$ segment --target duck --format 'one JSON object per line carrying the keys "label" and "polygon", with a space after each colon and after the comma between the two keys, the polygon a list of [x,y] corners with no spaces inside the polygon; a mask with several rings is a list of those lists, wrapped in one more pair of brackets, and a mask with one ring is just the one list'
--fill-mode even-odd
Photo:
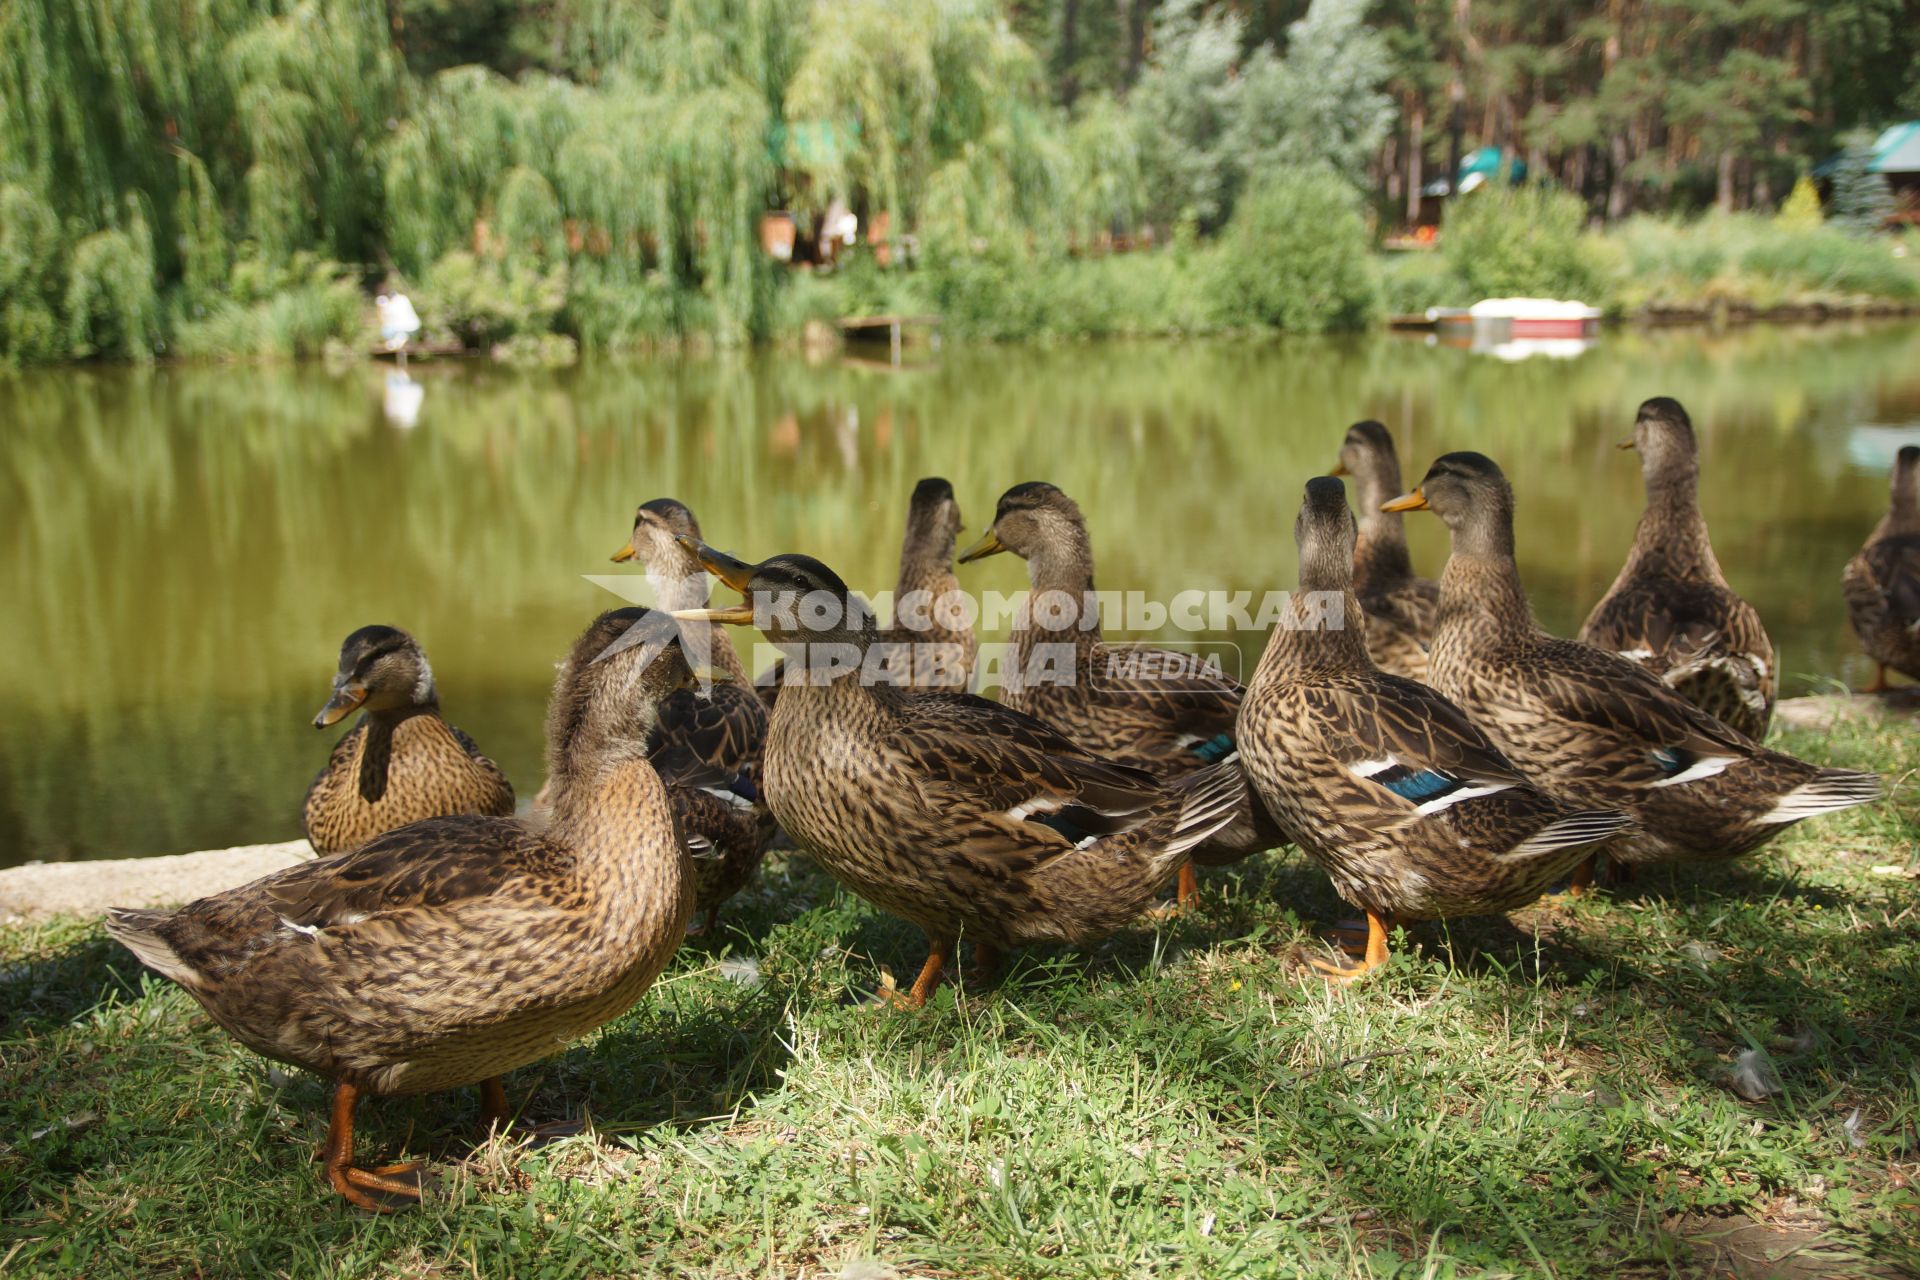
{"label": "duck", "polygon": [[1353,569],[1353,591],[1365,621],[1365,643],[1370,660],[1381,670],[1417,681],[1425,681],[1439,594],[1437,582],[1414,575],[1401,514],[1381,510],[1382,504],[1402,493],[1401,473],[1393,438],[1383,422],[1365,419],[1348,427],[1332,475],[1353,478],[1360,513]]}
{"label": "duck", "polygon": [[[666,784],[695,869],[700,935],[716,931],[720,907],[751,882],[778,830],[758,797],[757,774],[768,728],[768,705],[753,687],[745,665],[725,628],[690,620],[682,623],[683,642],[696,666],[710,677],[700,688],[676,692],[663,707],[648,756]],[[699,520],[684,502],[665,496],[637,506],[628,542],[610,557],[616,562],[638,561],[646,572],[658,610],[699,609],[709,603],[709,576],[679,539],[700,539]],[[557,685],[565,683],[570,663],[590,658],[646,612],[630,609],[605,612],[577,641],[561,668]],[[555,734],[549,725],[549,776],[553,776]]]}
{"label": "duck", "polygon": [[481,752],[474,740],[443,718],[430,665],[416,638],[398,627],[371,624],[353,631],[342,644],[330,697],[312,722],[324,730],[359,710],[360,722],[339,740],[306,794],[302,813],[304,833],[317,854],[352,850],[388,831],[422,819],[462,814],[503,817],[514,813],[515,792],[498,766]]}
{"label": "duck", "polygon": [[[1002,689],[1002,703],[1047,723],[1080,748],[1168,781],[1217,763],[1234,754],[1233,728],[1243,691],[1240,684],[1198,655],[1131,645],[1109,647],[1102,638],[1094,584],[1093,557],[1085,520],[1079,505],[1054,484],[1036,481],[1014,485],[999,498],[992,524],[958,559],[965,564],[1010,551],[1028,564],[1030,590],[1014,619],[1012,661]],[[1288,842],[1286,836],[1248,790],[1232,823],[1196,851],[1178,875],[1174,910],[1194,902],[1198,882],[1191,865],[1222,866]]]}
{"label": "duck", "polygon": [[1584,808],[1562,801],[1532,783],[1454,703],[1425,684],[1381,669],[1370,656],[1371,633],[1345,623],[1360,616],[1355,549],[1361,535],[1338,477],[1310,479],[1295,526],[1301,580],[1250,681],[1237,718],[1235,739],[1253,788],[1346,900],[1365,911],[1368,941],[1358,965],[1310,962],[1332,981],[1351,982],[1385,963],[1394,922],[1509,911],[1532,901],[1583,861],[1591,848],[1632,826],[1619,810]]}
{"label": "duck", "polygon": [[1642,665],[1690,703],[1751,738],[1764,739],[1775,699],[1775,652],[1757,611],[1729,587],[1715,556],[1699,501],[1698,447],[1690,416],[1676,399],[1656,396],[1640,405],[1631,434],[1617,446],[1640,454],[1647,501],[1626,561],[1612,585],[1587,618],[1577,638]]}
{"label": "duck", "polygon": [[[1496,462],[1477,452],[1455,452],[1436,459],[1416,489],[1386,504],[1401,511],[1430,510],[1448,526],[1453,546],[1441,579],[1440,611],[1430,661],[1431,684],[1455,703],[1537,784],[1575,805],[1619,809],[1635,819],[1636,829],[1607,843],[1606,856],[1629,869],[1645,863],[1722,860],[1748,854],[1797,821],[1878,800],[1882,784],[1875,774],[1821,767],[1772,750],[1697,708],[1639,663],[1578,641],[1552,636],[1536,623],[1514,559],[1514,492]],[[1576,873],[1576,891],[1591,881],[1592,859]]]}
{"label": "duck", "polygon": [[881,634],[870,608],[830,567],[804,554],[783,554],[752,564],[696,543],[702,564],[751,603],[685,612],[685,620],[757,625],[786,658],[789,676],[773,711],[763,770],[764,796],[783,830],[831,876],[865,901],[922,929],[929,940],[926,960],[908,991],[890,996],[903,1009],[925,1005],[962,940],[973,941],[981,974],[990,974],[1005,949],[1039,943],[1090,944],[1126,926],[1150,903],[1192,848],[1231,820],[1246,784],[1228,762],[1172,782],[1099,758],[1030,715],[963,691],[911,690],[885,678]]}
{"label": "duck", "polygon": [[[715,934],[721,907],[751,882],[778,830],[759,793],[757,777],[765,739],[766,713],[756,695],[734,683],[723,669],[701,672],[708,679],[696,686],[675,691],[664,700],[644,744],[646,757],[666,787],[678,829],[693,869],[697,924],[688,932],[694,936]],[[632,628],[657,615],[642,606],[605,611],[583,631],[559,666],[547,724],[549,795],[568,774],[567,748],[580,694],[575,672],[622,639]]]}
{"label": "duck", "polygon": [[1851,626],[1868,656],[1876,662],[1876,677],[1865,692],[1876,693],[1886,691],[1888,668],[1920,680],[1920,445],[1900,448],[1892,472],[1890,505],[1887,512],[1843,571],[1842,584]]}
{"label": "duck", "polygon": [[967,689],[977,656],[977,643],[965,597],[954,571],[955,545],[964,525],[951,483],[941,477],[920,479],[910,498],[894,599],[894,619],[886,638],[898,647],[903,682],[912,688]]}
{"label": "duck", "polygon": [[692,873],[665,788],[642,748],[665,701],[692,679],[676,629],[656,614],[646,635],[576,667],[561,694],[568,710],[552,819],[541,831],[516,818],[465,814],[425,819],[385,833],[356,850],[320,857],[171,911],[115,908],[106,931],[149,968],[178,984],[229,1034],[257,1053],[334,1081],[329,1128],[322,1154],[325,1177],[340,1196],[365,1210],[384,1211],[420,1199],[419,1164],[363,1169],[353,1162],[353,1121],[362,1098],[428,1093],[479,1085],[489,1129],[508,1117],[502,1077],[611,1021],[636,1003],[669,962],[693,910]]}

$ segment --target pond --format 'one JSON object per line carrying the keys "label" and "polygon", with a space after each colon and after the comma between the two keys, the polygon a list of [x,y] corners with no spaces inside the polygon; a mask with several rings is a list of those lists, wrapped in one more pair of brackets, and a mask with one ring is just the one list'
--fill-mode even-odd
{"label": "pond", "polygon": [[[1761,611],[1778,646],[1787,693],[1871,675],[1848,632],[1837,586],[1840,569],[1881,512],[1893,450],[1920,437],[1920,326],[1612,334],[1579,358],[1512,363],[1401,338],[949,350],[912,372],[790,355],[596,363],[533,375],[469,363],[416,364],[404,383],[386,366],[225,366],[28,370],[0,380],[0,596],[7,608],[0,676],[0,863],[174,852],[298,836],[300,799],[339,731],[313,730],[343,636],[369,621],[409,627],[430,653],[446,713],[504,766],[524,799],[541,783],[541,723],[554,662],[594,613],[622,602],[599,585],[640,501],[669,494],[691,505],[714,543],[754,557],[795,549],[818,555],[863,590],[891,588],[905,501],[919,476],[946,475],[976,532],[1007,485],[1042,477],[1062,485],[1088,512],[1102,587],[1168,599],[1182,589],[1287,587],[1296,572],[1291,530],[1303,480],[1330,467],[1349,421],[1378,416],[1397,433],[1410,484],[1440,451],[1474,447],[1499,459],[1516,483],[1521,566],[1544,624],[1572,630],[1617,572],[1641,504],[1636,460],[1613,451],[1643,397],[1674,394],[1691,409],[1702,438],[1705,506],[1728,577]],[[961,571],[968,587],[1013,592],[1025,584],[1022,564],[1002,556]],[[1419,569],[1437,574],[1446,550],[1437,520],[1408,517]],[[1250,669],[1264,638],[1233,637]]]}

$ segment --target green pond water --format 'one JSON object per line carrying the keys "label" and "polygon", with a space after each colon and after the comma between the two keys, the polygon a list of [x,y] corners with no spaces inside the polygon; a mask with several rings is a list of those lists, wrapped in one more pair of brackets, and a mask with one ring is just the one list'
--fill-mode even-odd
{"label": "green pond water", "polygon": [[[297,836],[300,799],[338,733],[311,729],[344,635],[369,621],[409,627],[429,651],[445,707],[530,797],[541,781],[541,720],[555,660],[594,613],[622,602],[585,576],[631,571],[608,563],[640,501],[671,494],[693,507],[714,543],[754,557],[795,549],[820,556],[863,590],[891,588],[905,499],[920,476],[948,476],[975,532],[1009,484],[1049,478],[1087,509],[1102,587],[1168,599],[1181,590],[1285,588],[1296,571],[1291,529],[1303,480],[1328,468],[1350,420],[1378,416],[1397,432],[1410,484],[1440,451],[1479,448],[1504,464],[1518,489],[1520,560],[1539,615],[1550,628],[1573,630],[1618,569],[1641,503],[1636,458],[1613,450],[1643,397],[1674,394],[1691,409],[1704,444],[1704,503],[1728,577],[1762,612],[1779,650],[1788,693],[1870,675],[1846,627],[1837,575],[1883,508],[1886,470],[1898,445],[1920,439],[1920,325],[1733,333],[1613,334],[1577,359],[1512,362],[1398,338],[952,350],[913,372],[785,356],[589,363],[566,372],[519,374],[472,363],[418,365],[402,385],[385,366],[86,368],[0,374],[0,864],[191,850]],[[1002,557],[961,570],[968,586],[1010,592],[1024,585],[1024,566]],[[1446,550],[1437,520],[1408,517],[1420,570],[1437,574]],[[1233,636],[1250,667],[1264,637]]]}

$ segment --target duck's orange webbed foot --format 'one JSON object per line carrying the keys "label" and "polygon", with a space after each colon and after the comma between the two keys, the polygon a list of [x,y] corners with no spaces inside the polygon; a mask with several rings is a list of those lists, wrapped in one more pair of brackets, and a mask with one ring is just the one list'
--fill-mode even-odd
{"label": "duck's orange webbed foot", "polygon": [[1384,916],[1369,910],[1367,914],[1367,934],[1364,952],[1357,964],[1344,965],[1314,957],[1308,957],[1308,964],[1330,983],[1347,984],[1360,979],[1385,964],[1388,958],[1387,933],[1391,924]]}
{"label": "duck's orange webbed foot", "polygon": [[886,988],[879,992],[874,1006],[905,1011],[917,1010],[924,1007],[927,1000],[939,986],[952,951],[953,942],[943,939],[930,939],[928,957],[910,989],[904,992]]}
{"label": "duck's orange webbed foot", "polygon": [[412,1161],[363,1170],[352,1165],[353,1122],[360,1095],[358,1087],[342,1082],[335,1087],[328,1136],[322,1150],[328,1182],[344,1199],[367,1211],[385,1213],[421,1201],[422,1162]]}
{"label": "duck's orange webbed foot", "polygon": [[1175,897],[1173,901],[1159,904],[1146,912],[1147,917],[1154,920],[1169,920],[1177,918],[1194,905],[1198,896],[1197,876],[1192,863],[1188,862],[1182,865],[1177,873]]}

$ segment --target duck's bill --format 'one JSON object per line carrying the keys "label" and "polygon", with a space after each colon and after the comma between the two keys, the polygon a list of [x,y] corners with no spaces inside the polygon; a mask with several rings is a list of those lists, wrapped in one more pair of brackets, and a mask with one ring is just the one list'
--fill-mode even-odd
{"label": "duck's bill", "polygon": [[737,606],[717,608],[688,609],[671,611],[669,616],[682,621],[702,621],[735,625],[752,625],[754,621],[754,610],[750,605],[743,603]]}
{"label": "duck's bill", "polygon": [[1342,462],[1337,462],[1327,474],[1334,477],[1346,477],[1349,473],[1349,468]]}
{"label": "duck's bill", "polygon": [[335,724],[361,707],[368,697],[365,687],[355,684],[347,684],[335,688],[331,697],[315,717],[313,723],[316,728],[325,728]]}
{"label": "duck's bill", "polygon": [[1416,487],[1413,491],[1390,500],[1380,506],[1383,512],[1398,512],[1428,510],[1428,504],[1421,489]]}
{"label": "duck's bill", "polygon": [[737,682],[733,674],[723,668],[711,666],[702,666],[691,671],[693,681],[698,684],[732,684]]}
{"label": "duck's bill", "polygon": [[958,563],[969,563],[1008,550],[1001,542],[993,528],[989,528],[984,534],[957,557]]}
{"label": "duck's bill", "polygon": [[1616,448],[1620,450],[1632,450],[1636,448],[1636,443],[1634,438],[1630,436],[1617,442]]}
{"label": "duck's bill", "polygon": [[747,591],[756,566],[728,555],[695,538],[685,535],[676,535],[680,544],[695,555],[704,568],[728,586],[743,592]]}
{"label": "duck's bill", "polygon": [[610,556],[611,561],[618,563],[628,561],[634,558],[635,552],[630,543],[621,547]]}

